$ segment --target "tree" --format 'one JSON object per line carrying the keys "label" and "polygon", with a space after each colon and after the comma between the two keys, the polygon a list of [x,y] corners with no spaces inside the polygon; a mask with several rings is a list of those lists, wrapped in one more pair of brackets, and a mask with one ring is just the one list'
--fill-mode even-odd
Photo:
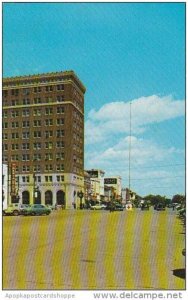
{"label": "tree", "polygon": [[178,194],[174,195],[172,199],[172,203],[184,203],[185,201],[185,196],[183,195]]}
{"label": "tree", "polygon": [[165,196],[157,195],[153,195],[151,194],[146,196],[142,199],[146,200],[146,201],[151,203],[151,205],[155,205],[159,203],[163,203],[164,204],[166,203],[166,199]]}

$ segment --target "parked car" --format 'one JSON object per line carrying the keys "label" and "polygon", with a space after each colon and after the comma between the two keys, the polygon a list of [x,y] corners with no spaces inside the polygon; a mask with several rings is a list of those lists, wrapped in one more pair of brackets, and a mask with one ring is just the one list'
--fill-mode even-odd
{"label": "parked car", "polygon": [[164,211],[165,210],[165,206],[161,203],[157,204],[155,209],[158,211]]}
{"label": "parked car", "polygon": [[9,215],[18,216],[20,213],[20,204],[18,203],[13,203],[11,204],[7,207],[7,208],[3,210],[3,214],[4,216]]}
{"label": "parked car", "polygon": [[103,204],[98,204],[91,206],[90,209],[93,210],[101,210],[106,209],[106,206]]}
{"label": "parked car", "polygon": [[149,210],[149,205],[147,204],[142,203],[141,206],[141,210]]}
{"label": "parked car", "polygon": [[51,213],[51,209],[46,206],[42,204],[34,204],[29,207],[25,208],[22,212],[23,215],[49,215]]}
{"label": "parked car", "polygon": [[20,204],[19,208],[20,212],[21,215],[23,211],[31,206],[30,204]]}
{"label": "parked car", "polygon": [[123,211],[124,209],[124,208],[121,204],[117,203],[116,203],[114,207],[114,210],[117,211]]}

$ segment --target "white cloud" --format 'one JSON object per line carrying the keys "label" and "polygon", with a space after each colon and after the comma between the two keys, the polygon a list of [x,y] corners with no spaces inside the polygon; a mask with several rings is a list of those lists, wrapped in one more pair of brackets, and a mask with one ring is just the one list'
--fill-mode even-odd
{"label": "white cloud", "polygon": [[[138,138],[132,135],[131,139],[132,143],[131,156],[131,186],[138,194],[145,195],[149,193],[153,193],[155,194],[160,193],[170,195],[176,193],[177,188],[183,189],[184,179],[184,165],[177,166],[173,166],[174,161],[180,161],[184,155],[184,151],[173,147],[169,148],[157,145],[154,141],[148,140],[144,138]],[[121,139],[118,143],[102,151],[101,150],[86,153],[86,169],[95,168],[101,169],[105,171],[105,176],[116,176],[118,175],[122,177],[122,183],[124,187],[128,187],[129,169],[129,137]],[[168,192],[165,187],[170,187]],[[163,186],[165,189],[163,192]]]}
{"label": "white cloud", "polygon": [[[124,102],[114,102],[108,103],[102,106],[98,111],[94,110],[91,110],[88,115],[88,119],[86,121],[86,138],[85,140],[86,144],[90,144],[97,143],[104,141],[110,136],[114,134],[128,133],[130,128],[130,106],[129,102]],[[161,122],[178,117],[185,115],[185,105],[184,101],[180,100],[174,100],[172,96],[160,97],[156,95],[147,97],[143,97],[136,99],[132,100],[131,110],[132,114],[132,132],[136,134],[142,133],[148,128],[146,127],[153,123],[157,123]]]}

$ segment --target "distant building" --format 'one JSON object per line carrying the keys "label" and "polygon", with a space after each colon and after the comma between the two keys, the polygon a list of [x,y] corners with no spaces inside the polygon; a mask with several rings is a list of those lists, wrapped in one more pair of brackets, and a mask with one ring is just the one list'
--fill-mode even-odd
{"label": "distant building", "polygon": [[[122,188],[122,200],[125,204],[127,200],[128,202],[129,200],[129,189],[127,188]],[[130,201],[134,201],[136,198],[136,193],[131,190],[130,191]]]}
{"label": "distant building", "polygon": [[87,170],[85,171],[89,174],[91,183],[91,192],[90,194],[91,200],[98,201],[100,201],[104,199],[104,176],[105,172],[101,170],[97,169],[90,169],[92,170]]}
{"label": "distant building", "polygon": [[120,200],[122,196],[122,180],[120,176],[111,176],[113,177],[108,177],[106,178],[105,176],[104,181],[104,183],[106,186],[113,187],[114,191],[114,196],[118,201],[118,199]]}
{"label": "distant building", "polygon": [[[84,99],[85,87],[73,71],[59,72],[7,78],[3,78],[3,163],[15,165],[15,171],[16,181],[19,182],[19,195],[21,202],[26,204],[38,203],[62,205],[67,208],[72,207],[72,203],[79,192],[84,192]],[[15,198],[15,192],[12,187],[11,201],[13,202]]]}

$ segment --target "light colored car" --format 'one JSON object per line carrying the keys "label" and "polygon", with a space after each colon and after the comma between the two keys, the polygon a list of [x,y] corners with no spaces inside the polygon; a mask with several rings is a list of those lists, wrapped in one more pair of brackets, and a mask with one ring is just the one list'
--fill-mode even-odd
{"label": "light colored car", "polygon": [[3,210],[3,214],[4,216],[9,215],[18,216],[20,213],[20,207],[19,203],[13,203],[11,204],[7,207],[7,208]]}
{"label": "light colored car", "polygon": [[23,215],[49,215],[51,213],[51,209],[46,206],[42,204],[34,204],[29,207],[25,208],[22,212]]}
{"label": "light colored car", "polygon": [[93,206],[92,205],[90,209],[93,210],[101,210],[106,209],[106,206],[102,204],[97,204]]}

